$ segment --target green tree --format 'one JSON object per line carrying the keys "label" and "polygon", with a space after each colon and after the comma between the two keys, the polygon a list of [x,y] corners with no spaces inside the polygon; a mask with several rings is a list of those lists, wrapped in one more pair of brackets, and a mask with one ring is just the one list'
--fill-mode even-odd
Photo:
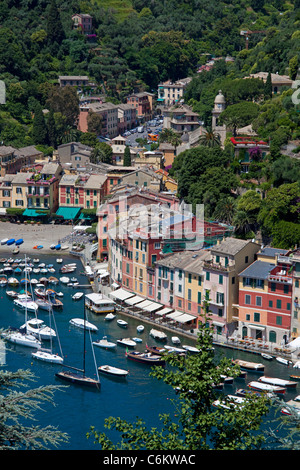
{"label": "green tree", "polygon": [[295,80],[297,76],[299,67],[299,59],[297,54],[296,56],[292,57],[289,62],[289,75],[291,79],[291,80]]}
{"label": "green tree", "polygon": [[271,73],[269,72],[265,83],[264,94],[265,101],[266,100],[268,100],[272,98],[272,88]]}
{"label": "green tree", "polygon": [[166,354],[166,361],[173,367],[169,368],[155,367],[151,375],[171,386],[179,395],[173,401],[178,419],[173,422],[169,414],[161,414],[162,429],[152,428],[148,431],[144,422],[140,418],[133,424],[119,418],[110,417],[105,420],[105,427],[120,432],[122,436],[122,442],[115,444],[108,438],[104,432],[98,432],[93,426],[87,437],[94,437],[95,441],[100,444],[102,450],[203,450],[242,450],[259,449],[264,441],[264,437],[260,430],[263,416],[268,412],[270,402],[266,396],[259,397],[253,394],[246,399],[242,407],[230,405],[229,400],[224,397],[225,404],[227,403],[228,409],[213,408],[213,402],[219,397],[214,386],[222,380],[222,375],[229,375],[235,377],[239,375],[239,368],[233,365],[229,359],[221,358],[216,364],[212,344],[212,328],[208,325],[209,315],[207,304],[204,302],[202,319],[200,323],[197,344],[199,350],[198,354],[187,356],[184,360],[175,354]]}
{"label": "green tree", "polygon": [[48,142],[51,147],[56,148],[57,144],[57,134],[55,121],[54,116],[54,114],[52,110],[50,110],[47,117],[47,124]]}
{"label": "green tree", "polygon": [[32,133],[32,137],[33,139],[35,144],[44,144],[46,143],[47,135],[47,129],[45,119],[41,105],[37,105],[34,112],[33,124]]}
{"label": "green tree", "polygon": [[70,86],[60,87],[56,87],[52,86],[49,91],[49,95],[46,104],[54,113],[61,113],[66,119],[66,125],[74,126],[75,123],[79,115],[79,98],[75,87]]}
{"label": "green tree", "polygon": [[220,135],[216,132],[210,127],[208,127],[205,131],[204,135],[200,136],[199,141],[199,145],[202,145],[206,147],[220,147],[221,143]]}
{"label": "green tree", "polygon": [[92,163],[96,163],[101,162],[109,164],[113,164],[112,157],[112,150],[111,146],[103,142],[98,142],[94,147],[91,153],[91,155],[90,159]]}
{"label": "green tree", "polygon": [[60,14],[59,10],[56,3],[56,0],[51,0],[51,1],[47,17],[47,39],[48,45],[52,46],[56,44],[60,45],[65,37],[65,35],[61,21]]}
{"label": "green tree", "polygon": [[125,146],[124,156],[123,163],[124,166],[131,166],[131,155],[129,146]]}
{"label": "green tree", "polygon": [[259,111],[259,107],[256,103],[245,101],[240,102],[229,106],[220,114],[220,122],[225,124],[232,130],[234,137],[238,127],[243,127],[252,123],[252,121],[258,117]]}
{"label": "green tree", "polygon": [[0,388],[1,392],[0,399],[1,404],[0,411],[0,450],[40,450],[47,449],[49,445],[57,447],[63,442],[69,441],[67,434],[60,432],[50,425],[44,428],[37,425],[26,426],[25,421],[35,421],[34,415],[34,411],[41,409],[41,403],[46,402],[53,403],[53,398],[55,391],[62,390],[67,387],[47,385],[39,387],[35,389],[29,389],[24,392],[15,390],[9,391],[13,388],[19,389],[26,386],[26,381],[34,381],[34,376],[30,371],[18,370],[15,372],[6,371],[2,369],[0,372]]}

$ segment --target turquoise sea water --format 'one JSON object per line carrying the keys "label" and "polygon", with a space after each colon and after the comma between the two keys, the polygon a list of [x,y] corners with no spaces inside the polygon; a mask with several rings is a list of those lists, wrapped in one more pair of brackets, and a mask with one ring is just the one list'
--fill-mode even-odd
{"label": "turquoise sea water", "polygon": [[[159,413],[170,413],[171,417],[176,417],[176,410],[172,400],[175,396],[174,391],[164,383],[149,376],[149,367],[132,362],[125,357],[126,348],[118,345],[115,350],[105,350],[98,347],[94,348],[96,359],[98,366],[107,364],[129,370],[127,379],[118,379],[100,375],[101,385],[100,392],[73,385],[69,385],[64,392],[58,391],[54,398],[55,406],[46,403],[42,405],[43,410],[34,414],[40,426],[53,425],[70,436],[69,442],[60,446],[60,450],[97,450],[92,438],[87,439],[86,434],[93,425],[99,432],[104,430],[104,419],[110,416],[120,417],[132,422],[138,417],[142,418],[147,424],[148,429],[153,426],[160,426]],[[74,289],[60,283],[53,288],[64,293],[62,300],[64,304],[63,311],[55,311],[55,319],[66,365],[82,368],[83,342],[83,331],[69,324],[70,318],[83,317],[83,299],[74,302],[71,297],[77,290],[90,293],[89,289]],[[18,369],[30,369],[36,376],[34,387],[49,384],[68,385],[54,376],[61,366],[45,363],[32,358],[32,349],[6,343],[5,360],[5,368],[14,371]],[[102,338],[105,334],[110,341],[116,342],[118,338],[140,336],[144,342],[137,344],[135,350],[144,351],[146,343],[160,345],[148,335],[152,326],[145,324],[145,331],[138,335],[135,327],[142,322],[134,318],[124,318],[129,324],[127,329],[120,328],[114,320],[110,322],[104,321],[104,316],[97,316],[88,312],[88,320],[98,327],[98,332],[91,334],[93,340]],[[274,361],[270,362],[245,352],[239,352],[216,347],[214,352],[218,356],[237,357],[266,364],[265,375],[289,379],[289,373],[297,373],[296,369],[292,369]],[[0,287],[0,329],[10,326],[17,327],[24,323],[25,316],[24,311],[18,310],[5,292],[6,288]],[[87,284],[86,276],[80,274],[83,270],[80,260],[64,256],[64,263],[76,262],[78,266],[76,273],[68,274],[69,278],[75,276],[81,284]],[[95,371],[90,343],[86,343],[86,362],[88,374],[95,377]],[[41,262],[54,265],[56,269],[55,277],[60,277],[59,269],[60,265],[56,263],[57,252],[54,256],[38,256]],[[245,381],[237,380],[234,384],[225,386],[224,392],[234,394],[236,389],[245,387]],[[300,381],[296,391],[285,393],[285,401],[299,394]],[[38,315],[49,325],[49,317],[46,311],[39,310]],[[256,379],[258,375],[248,373],[247,381]],[[195,344],[190,340],[184,338],[183,344]],[[168,344],[171,344],[171,333],[168,333]],[[43,275],[33,274],[30,276],[38,278]],[[55,346],[55,351],[59,354],[59,349]],[[119,441],[121,436],[113,436]]]}

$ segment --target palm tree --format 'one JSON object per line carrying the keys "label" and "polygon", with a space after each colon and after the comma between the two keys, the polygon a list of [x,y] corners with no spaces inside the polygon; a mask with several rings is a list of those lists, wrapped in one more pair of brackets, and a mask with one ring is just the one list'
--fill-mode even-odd
{"label": "palm tree", "polygon": [[221,143],[220,135],[214,131],[211,127],[208,127],[205,132],[205,134],[200,137],[199,140],[199,144],[204,146],[212,148],[213,147],[220,147]]}

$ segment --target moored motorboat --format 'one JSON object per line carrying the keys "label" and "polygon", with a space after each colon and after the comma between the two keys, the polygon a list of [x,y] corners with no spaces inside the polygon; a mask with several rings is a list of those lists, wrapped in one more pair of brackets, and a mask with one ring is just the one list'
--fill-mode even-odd
{"label": "moored motorboat", "polygon": [[95,341],[94,340],[93,345],[101,347],[107,349],[115,349],[117,345],[116,343],[111,342],[107,340],[107,336],[102,336],[104,337],[100,340]]}
{"label": "moored motorboat", "polygon": [[278,386],[290,388],[294,388],[297,386],[297,382],[283,379],[279,378],[267,377],[268,376],[263,376],[259,378],[258,377],[258,381],[269,384]]}
{"label": "moored motorboat", "polygon": [[213,407],[218,408],[222,408],[230,410],[230,409],[238,407],[240,408],[244,406],[245,398],[240,396],[232,395],[228,395],[223,399],[219,399],[215,400],[212,404]]}
{"label": "moored motorboat", "polygon": [[94,325],[88,321],[80,318],[74,318],[70,320],[69,323],[80,328],[92,331],[98,331],[98,330],[97,326]]}
{"label": "moored motorboat", "polygon": [[182,345],[182,348],[191,353],[198,353],[201,351],[197,348],[189,345]]}
{"label": "moored motorboat", "polygon": [[248,387],[252,389],[257,391],[268,392],[272,392],[278,394],[283,394],[286,392],[286,388],[268,384],[257,381],[252,381],[248,383]]}
{"label": "moored motorboat", "polygon": [[127,351],[125,356],[129,359],[130,359],[139,363],[151,365],[158,365],[162,366],[165,365],[165,360],[159,355],[155,355],[150,352],[143,353],[141,352],[132,351],[132,352]]}
{"label": "moored motorboat", "polygon": [[151,336],[156,339],[161,340],[165,340],[167,339],[167,335],[163,332],[152,328],[149,333],[150,335]]}
{"label": "moored motorboat", "polygon": [[286,402],[287,408],[283,407],[281,410],[281,413],[287,415],[292,415],[293,413],[297,413],[295,414],[300,415],[300,394],[293,399]]}
{"label": "moored motorboat", "polygon": [[7,238],[5,238],[1,240],[1,245],[3,245],[7,244],[7,243],[9,239]]}
{"label": "moored motorboat", "polygon": [[117,344],[122,345],[128,347],[134,347],[136,346],[136,342],[133,340],[129,338],[122,338],[118,340],[117,339]]}
{"label": "moored motorboat", "polygon": [[122,369],[107,365],[101,365],[103,366],[99,366],[98,369],[99,371],[105,374],[110,375],[121,377],[126,377],[130,371]]}
{"label": "moored motorboat", "polygon": [[167,349],[163,347],[151,346],[150,347],[147,343],[146,345],[146,350],[153,353],[153,354],[160,355],[161,355],[167,352]]}
{"label": "moored motorboat", "polygon": [[8,341],[14,344],[37,349],[41,348],[41,342],[34,336],[30,334],[24,333],[18,330],[11,329],[11,330],[5,333],[3,333],[3,337]]}
{"label": "moored motorboat", "polygon": [[253,362],[249,361],[239,360],[241,359],[234,359],[236,360],[232,360],[233,364],[240,366],[241,369],[246,371],[263,372],[265,367],[264,364],[260,363]]}
{"label": "moored motorboat", "polygon": [[113,320],[116,316],[116,314],[110,313],[108,313],[104,318],[104,320],[109,321]]}
{"label": "moored motorboat", "polygon": [[121,319],[119,319],[118,318],[117,323],[120,327],[122,327],[126,328],[128,325],[129,324],[125,321]]}
{"label": "moored motorboat", "polygon": [[289,360],[278,356],[277,358],[276,356],[276,361],[280,363],[288,366],[293,364],[293,362]]}
{"label": "moored motorboat", "polygon": [[76,292],[72,297],[73,300],[80,300],[83,296],[84,294],[81,292]]}
{"label": "moored motorboat", "polygon": [[272,356],[265,353],[261,353],[261,355],[264,359],[272,361],[270,360],[273,360],[273,357]]}
{"label": "moored motorboat", "polygon": [[175,344],[179,344],[181,343],[179,338],[176,336],[172,336],[171,339],[172,343]]}

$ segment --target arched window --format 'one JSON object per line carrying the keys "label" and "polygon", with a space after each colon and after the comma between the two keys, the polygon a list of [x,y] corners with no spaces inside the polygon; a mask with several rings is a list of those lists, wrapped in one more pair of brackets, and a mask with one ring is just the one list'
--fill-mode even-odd
{"label": "arched window", "polygon": [[276,332],[274,331],[270,331],[269,334],[269,342],[274,343],[276,343]]}

